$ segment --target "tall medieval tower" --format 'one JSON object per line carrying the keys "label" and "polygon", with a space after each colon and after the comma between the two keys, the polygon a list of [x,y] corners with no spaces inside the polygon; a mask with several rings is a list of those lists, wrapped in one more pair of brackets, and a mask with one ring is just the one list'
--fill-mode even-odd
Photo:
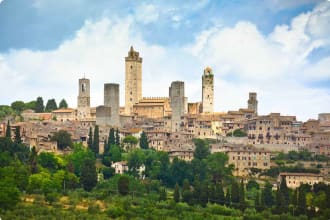
{"label": "tall medieval tower", "polygon": [[125,77],[126,75],[125,84],[125,113],[128,114],[132,114],[133,110],[133,105],[139,102],[140,99],[142,99],[142,59],[143,58],[139,57],[139,52],[135,51],[134,50],[132,46],[131,47],[127,57],[125,57]]}
{"label": "tall medieval tower", "polygon": [[83,79],[79,79],[79,90],[77,111],[77,115],[78,119],[82,119],[90,116],[90,80],[85,78],[81,78]]}
{"label": "tall medieval tower", "polygon": [[257,93],[253,92],[250,92],[249,94],[248,105],[248,109],[253,110],[256,115],[258,112],[258,108]]}
{"label": "tall medieval tower", "polygon": [[214,107],[214,77],[212,69],[210,67],[206,67],[208,68],[205,68],[204,73],[202,77],[202,112],[205,113],[213,113]]}
{"label": "tall medieval tower", "polygon": [[187,102],[185,98],[184,87],[184,82],[180,81],[173,81],[170,86],[169,91],[170,105],[172,110],[171,123],[171,131],[173,132],[177,132],[181,130],[182,116],[184,115],[185,111],[185,107]]}

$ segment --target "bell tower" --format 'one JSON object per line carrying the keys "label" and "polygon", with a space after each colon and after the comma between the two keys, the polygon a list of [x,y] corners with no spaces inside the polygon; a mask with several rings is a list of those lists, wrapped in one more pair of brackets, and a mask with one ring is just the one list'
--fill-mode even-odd
{"label": "bell tower", "polygon": [[205,113],[213,113],[214,107],[214,77],[212,69],[210,67],[206,67],[204,70],[204,73],[202,77],[202,112]]}
{"label": "bell tower", "polygon": [[139,55],[139,52],[135,51],[134,50],[132,46],[131,47],[127,57],[125,57],[125,113],[129,115],[132,114],[133,110],[133,105],[139,102],[142,98],[142,59]]}
{"label": "bell tower", "polygon": [[78,98],[77,115],[78,119],[82,119],[90,116],[90,80],[85,78],[81,78],[83,79],[79,79],[79,85]]}

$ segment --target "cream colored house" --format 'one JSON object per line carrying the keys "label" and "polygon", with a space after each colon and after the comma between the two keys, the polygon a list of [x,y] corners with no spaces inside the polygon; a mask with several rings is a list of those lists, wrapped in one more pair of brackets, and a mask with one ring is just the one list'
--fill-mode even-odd
{"label": "cream colored house", "polygon": [[283,172],[279,174],[277,182],[279,186],[282,180],[282,177],[284,177],[286,181],[286,183],[288,187],[293,189],[297,188],[302,184],[306,184],[313,185],[317,183],[323,182],[324,180],[323,176],[319,174],[309,173],[291,173]]}

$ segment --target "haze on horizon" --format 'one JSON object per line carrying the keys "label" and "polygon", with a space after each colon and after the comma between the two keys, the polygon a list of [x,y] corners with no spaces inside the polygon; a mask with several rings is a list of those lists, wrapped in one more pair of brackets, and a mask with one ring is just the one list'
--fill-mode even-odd
{"label": "haze on horizon", "polygon": [[0,79],[1,83],[0,105],[8,105],[17,100],[30,101],[41,95],[45,100],[55,98],[59,102],[62,98],[66,99],[71,107],[77,107],[78,79],[86,75],[91,81],[91,100],[92,106],[102,105],[103,101],[103,83],[120,83],[121,105],[124,106],[124,82],[125,78],[124,59],[131,45],[138,51],[143,59],[143,96],[168,96],[168,88],[173,80],[185,81],[185,91],[189,102],[201,101],[201,79],[204,67],[211,66],[215,75],[215,111],[235,110],[247,106],[248,92],[253,91],[258,93],[259,107],[259,114],[267,114],[271,112],[279,112],[284,115],[296,115],[299,121],[317,117],[317,113],[330,112],[330,2],[325,0],[308,0],[286,1],[277,0],[197,1],[138,1],[134,2],[128,1],[113,2],[102,0],[96,3],[91,1],[41,0],[22,1],[16,0],[0,0]]}

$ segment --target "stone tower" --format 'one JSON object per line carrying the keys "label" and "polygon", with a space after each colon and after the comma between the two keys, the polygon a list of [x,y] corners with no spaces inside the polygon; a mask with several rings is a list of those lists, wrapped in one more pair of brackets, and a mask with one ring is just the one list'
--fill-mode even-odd
{"label": "stone tower", "polygon": [[83,79],[79,79],[79,90],[77,111],[77,115],[78,119],[82,119],[86,118],[90,116],[90,80],[85,78],[81,78]]}
{"label": "stone tower", "polygon": [[256,115],[258,112],[258,108],[257,93],[253,92],[250,92],[249,95],[248,105],[248,109],[253,110]]}
{"label": "stone tower", "polygon": [[109,107],[112,109],[110,110],[111,114],[109,124],[111,126],[119,126],[119,115],[120,111],[119,98],[119,84],[116,84],[111,83],[107,84],[104,84],[104,105],[105,107]]}
{"label": "stone tower", "polygon": [[127,57],[125,57],[125,109],[125,113],[128,114],[132,114],[133,110],[133,106],[136,102],[137,104],[141,98],[142,100],[142,59],[137,51],[134,51],[133,47],[131,46],[130,50]]}
{"label": "stone tower", "polygon": [[214,77],[212,69],[209,67],[208,67],[204,69],[204,73],[202,77],[202,112],[205,113],[213,113],[214,107]]}
{"label": "stone tower", "polygon": [[171,130],[172,132],[176,132],[180,131],[181,123],[182,122],[181,118],[184,114],[185,110],[185,106],[186,100],[185,102],[184,87],[184,82],[180,81],[175,81],[173,82],[172,82],[170,87],[169,89],[169,93],[170,103],[172,111],[171,122]]}

